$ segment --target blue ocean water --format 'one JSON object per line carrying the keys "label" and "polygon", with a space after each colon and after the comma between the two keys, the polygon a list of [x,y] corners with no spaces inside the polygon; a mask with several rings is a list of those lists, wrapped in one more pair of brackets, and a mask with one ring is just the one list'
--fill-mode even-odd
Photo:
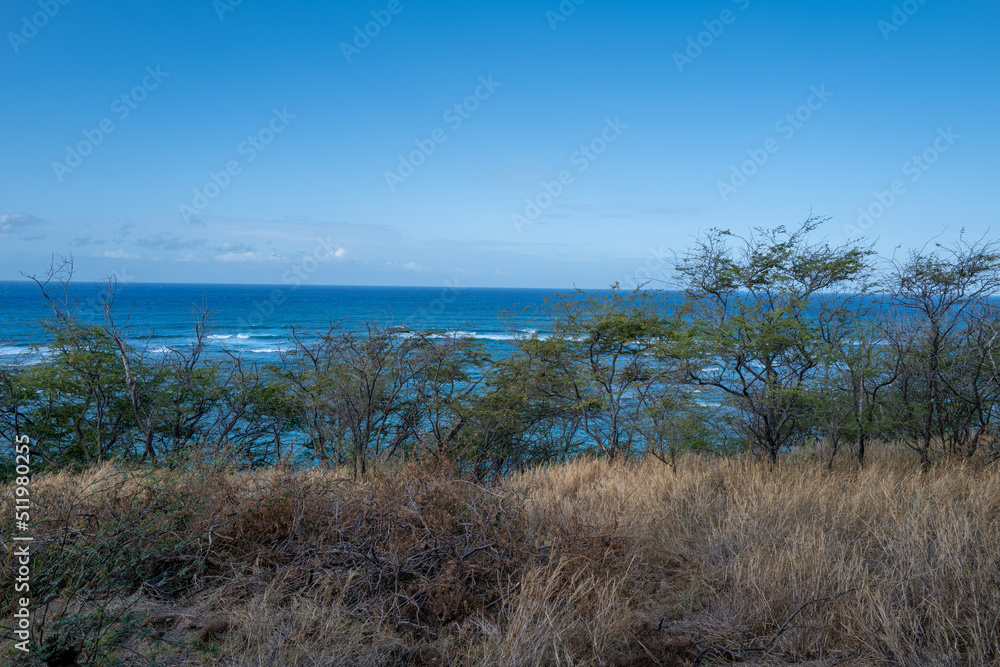
{"label": "blue ocean water", "polygon": [[[213,349],[238,351],[246,356],[269,360],[287,348],[292,326],[308,331],[325,330],[333,323],[349,329],[371,322],[418,331],[449,332],[489,341],[511,340],[519,333],[547,333],[548,322],[541,310],[546,299],[559,293],[553,290],[444,287],[392,287],[182,284],[119,283],[115,299],[116,320],[129,319],[133,341],[148,342],[154,350],[189,345],[202,308],[210,312],[209,341]],[[0,361],[31,363],[43,356],[50,336],[36,324],[52,313],[37,284],[28,281],[0,282]],[[103,322],[101,287],[91,283],[72,283],[70,294],[82,322]],[[62,299],[63,293],[55,288],[52,293]]]}

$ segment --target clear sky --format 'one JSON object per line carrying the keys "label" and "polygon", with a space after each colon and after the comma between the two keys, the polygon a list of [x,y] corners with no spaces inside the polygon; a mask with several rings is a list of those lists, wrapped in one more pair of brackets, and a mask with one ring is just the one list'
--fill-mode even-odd
{"label": "clear sky", "polygon": [[833,217],[823,232],[832,243],[863,233],[882,250],[998,228],[995,202],[1000,164],[1000,7],[996,2],[723,0],[689,2],[358,0],[343,1],[177,0],[170,3],[68,0],[5,0],[0,9],[0,280],[45,270],[52,253],[74,256],[79,278],[147,281],[407,285],[602,287],[656,274],[664,255],[686,246],[701,228],[794,225],[812,214]]}

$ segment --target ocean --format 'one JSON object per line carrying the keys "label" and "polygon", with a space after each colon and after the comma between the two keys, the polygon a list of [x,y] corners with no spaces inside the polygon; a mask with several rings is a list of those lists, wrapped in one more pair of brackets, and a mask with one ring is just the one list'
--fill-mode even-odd
{"label": "ocean", "polygon": [[[520,333],[546,335],[550,323],[542,311],[546,298],[573,290],[473,288],[452,286],[434,287],[317,286],[120,283],[116,292],[115,305],[116,320],[130,322],[132,340],[149,343],[153,351],[190,345],[201,309],[209,310],[209,347],[217,351],[231,350],[262,361],[272,361],[286,348],[292,326],[309,331],[326,330],[332,322],[348,329],[370,322],[413,330],[456,334],[494,342],[510,341]],[[50,337],[37,323],[52,314],[37,284],[26,281],[0,281],[0,362],[33,363],[44,357]],[[71,294],[82,322],[103,322],[100,286],[90,283],[72,283]],[[51,291],[62,299],[61,289]]]}

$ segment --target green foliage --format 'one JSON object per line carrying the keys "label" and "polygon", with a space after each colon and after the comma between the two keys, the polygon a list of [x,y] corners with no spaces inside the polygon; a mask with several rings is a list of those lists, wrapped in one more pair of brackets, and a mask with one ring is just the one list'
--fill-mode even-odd
{"label": "green foliage", "polygon": [[535,337],[518,343],[519,356],[505,366],[504,385],[513,380],[527,402],[539,402],[554,416],[573,425],[579,436],[573,453],[596,452],[612,457],[633,455],[641,450],[642,432],[640,424],[647,418],[649,406],[676,392],[673,363],[658,353],[671,335],[662,312],[659,295],[640,291],[624,292],[614,285],[609,296],[578,291],[551,304],[549,313],[554,333],[545,341]]}
{"label": "green foliage", "polygon": [[15,379],[18,405],[22,406],[20,417],[25,432],[29,432],[44,445],[36,454],[44,461],[56,466],[72,462],[87,464],[101,462],[126,445],[121,436],[132,424],[126,397],[121,389],[123,381],[112,343],[100,327],[80,325],[58,326],[48,321],[44,326],[53,335],[52,354],[44,363],[29,366],[17,372]]}
{"label": "green foliage", "polygon": [[[672,462],[678,453],[747,450],[776,462],[782,452],[819,439],[830,445],[830,465],[840,448],[852,448],[863,465],[868,440],[903,438],[929,463],[932,453],[971,455],[979,451],[1000,452],[994,420],[1000,400],[1000,311],[990,299],[1000,286],[1000,251],[995,243],[961,241],[952,247],[914,251],[904,260],[891,262],[884,280],[876,286],[872,249],[854,242],[839,246],[812,240],[823,221],[812,217],[797,228],[758,229],[745,238],[715,228],[702,235],[675,266],[681,293],[650,290],[569,293],[550,300],[539,315],[549,323],[546,335],[520,335],[502,352],[448,332],[401,331],[372,322],[354,330],[334,323],[324,331],[291,330],[291,345],[278,363],[262,368],[234,354],[207,353],[208,312],[195,323],[192,345],[155,354],[138,342],[127,320],[115,320],[113,280],[104,291],[103,323],[84,322],[63,283],[61,292],[49,284],[66,273],[60,266],[38,282],[54,314],[40,324],[52,339],[52,354],[36,365],[0,368],[0,437],[31,433],[36,470],[84,466],[109,460],[223,468],[268,465],[282,459],[349,467],[363,477],[372,463],[427,457],[447,461],[484,479],[581,455],[628,457],[649,454]],[[0,476],[12,475],[9,457],[1,459]]]}
{"label": "green foliage", "polygon": [[810,393],[818,388],[817,377],[828,351],[825,324],[843,315],[868,288],[864,281],[871,251],[855,244],[838,247],[808,241],[822,220],[811,218],[796,230],[758,230],[749,238],[739,238],[724,230],[711,230],[683,258],[678,267],[684,289],[685,303],[673,320],[679,339],[672,351],[683,367],[687,381],[722,393],[726,406],[739,415],[738,425],[750,447],[776,462],[779,452],[812,436]]}
{"label": "green foliage", "polygon": [[96,667],[114,667],[125,663],[121,658],[112,657],[120,646],[130,639],[147,633],[142,627],[143,616],[128,610],[118,613],[108,611],[104,606],[90,612],[68,613],[48,622],[45,628],[44,638],[35,651],[37,658],[47,665],[52,666],[86,665]]}

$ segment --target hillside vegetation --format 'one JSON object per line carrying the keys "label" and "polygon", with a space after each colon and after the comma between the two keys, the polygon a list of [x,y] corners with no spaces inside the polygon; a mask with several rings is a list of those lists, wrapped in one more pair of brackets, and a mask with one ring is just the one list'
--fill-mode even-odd
{"label": "hillside vegetation", "polygon": [[[1000,664],[1000,432],[1000,302],[1000,242],[963,239],[880,261],[857,241],[834,247],[811,239],[821,221],[812,218],[796,229],[757,230],[744,238],[712,229],[677,259],[675,288],[567,294],[550,302],[545,335],[522,334],[499,349],[465,337],[379,324],[308,332],[291,327],[285,351],[266,364],[206,346],[211,314],[203,312],[189,345],[156,351],[114,303],[113,281],[96,305],[74,302],[69,260],[36,279],[53,315],[39,324],[53,340],[38,362],[0,365],[0,442],[30,445],[30,471],[5,450],[0,462],[6,516],[14,517],[15,488],[30,488],[34,664],[61,665],[648,665],[770,663],[917,665]],[[0,584],[13,591],[14,550],[6,549]],[[5,596],[1,622],[10,624],[15,602]]]}
{"label": "hillside vegetation", "polygon": [[[812,240],[822,221],[810,219],[797,229],[756,230],[745,238],[712,229],[678,257],[673,291],[651,289],[567,294],[553,299],[539,315],[547,322],[543,335],[516,333],[511,341],[491,346],[453,332],[413,331],[378,322],[308,332],[291,326],[281,354],[264,362],[207,346],[212,314],[203,311],[188,344],[159,350],[116,300],[113,281],[95,303],[80,303],[71,282],[72,264],[67,260],[36,280],[53,314],[37,324],[50,339],[33,363],[0,365],[0,443],[30,436],[36,472],[116,462],[162,465],[184,458],[226,459],[243,468],[265,467],[291,455],[297,463],[350,468],[352,475],[365,475],[369,467],[417,459],[431,451],[484,483],[537,466],[586,456],[671,458],[682,452],[745,453],[769,459],[823,439],[833,452],[848,448],[863,464],[869,441],[894,442],[917,453],[924,468],[943,457],[1000,456],[1000,438],[994,421],[1000,406],[1000,282],[1000,243],[960,239],[950,246],[916,249],[904,258],[879,260],[857,241],[838,246]],[[0,456],[0,480],[13,474],[10,459]]]}
{"label": "hillside vegetation", "polygon": [[[196,466],[183,470],[105,466],[35,478],[36,554],[33,579],[40,646],[24,664],[163,665],[663,665],[761,663],[944,665],[1000,663],[1000,469],[971,460],[923,469],[903,449],[881,446],[863,468],[843,457],[830,469],[824,452],[803,452],[777,466],[753,459],[682,455],[671,467],[651,458],[632,462],[591,459],[530,470],[486,487],[456,474],[449,465],[381,469],[352,480],[346,470],[277,468],[239,473]],[[1,586],[12,588],[10,553],[5,551]],[[4,486],[4,503],[12,502],[12,486]],[[0,654],[13,661],[10,645]]]}

